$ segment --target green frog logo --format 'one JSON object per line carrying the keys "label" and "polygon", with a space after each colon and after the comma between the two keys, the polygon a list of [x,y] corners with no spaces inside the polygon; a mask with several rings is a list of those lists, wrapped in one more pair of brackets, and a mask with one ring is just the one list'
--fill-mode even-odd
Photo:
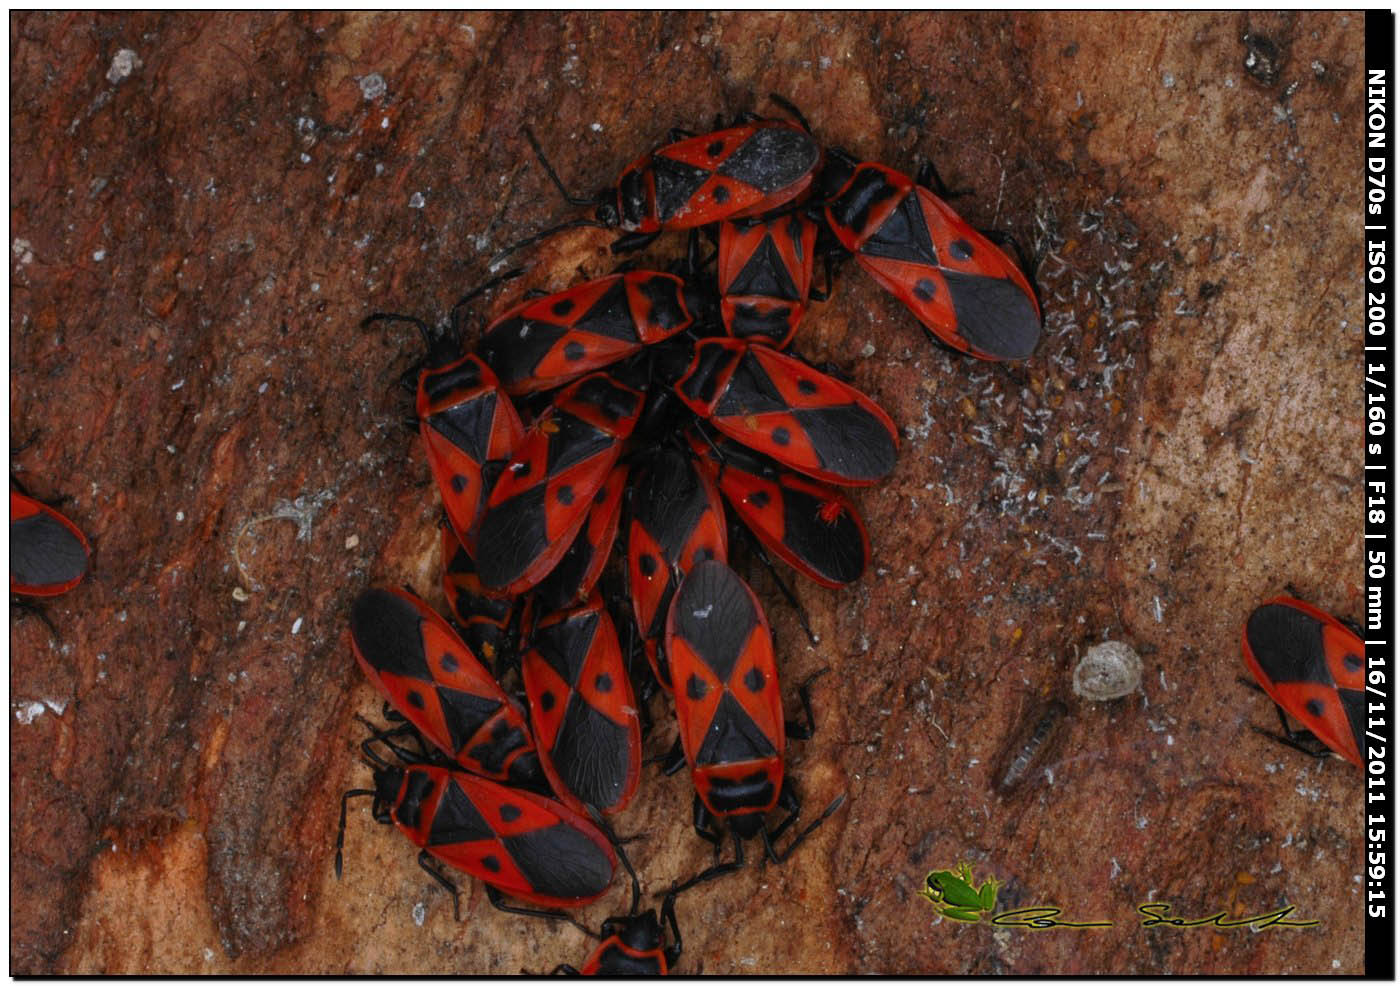
{"label": "green frog logo", "polygon": [[999,882],[989,878],[979,886],[975,886],[971,867],[964,861],[954,871],[942,870],[930,872],[920,893],[931,902],[940,915],[951,920],[970,923],[979,923],[984,915],[995,911]]}

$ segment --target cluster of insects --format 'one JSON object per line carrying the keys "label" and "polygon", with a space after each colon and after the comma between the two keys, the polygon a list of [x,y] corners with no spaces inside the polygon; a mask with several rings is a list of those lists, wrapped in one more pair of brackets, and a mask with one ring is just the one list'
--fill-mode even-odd
{"label": "cluster of insects", "polygon": [[[804,312],[830,292],[833,268],[849,256],[899,299],[941,345],[985,360],[1029,357],[1041,333],[1039,307],[1026,275],[991,239],[968,226],[921,180],[820,145],[797,109],[776,98],[793,120],[744,116],[705,135],[675,131],[594,198],[571,197],[527,130],[547,174],[569,201],[595,211],[518,242],[503,257],[567,227],[596,226],[622,231],[613,252],[637,250],[669,231],[690,231],[685,258],[663,271],[629,265],[553,294],[531,293],[490,320],[471,347],[462,344],[456,315],[519,271],[499,275],[460,300],[446,329],[404,315],[372,314],[366,324],[400,321],[417,325],[428,348],[415,381],[417,424],[443,506],[443,585],[450,621],[406,590],[370,589],[352,607],[354,656],[400,720],[363,744],[376,782],[345,797],[371,796],[377,820],[395,823],[421,850],[420,863],[446,887],[442,864],[480,878],[496,907],[554,917],[601,896],[625,856],[604,819],[625,810],[639,787],[651,697],[670,694],[678,736],[662,769],[690,768],[696,833],[732,855],[667,890],[660,911],[640,913],[635,873],[632,911],[604,926],[604,943],[581,971],[665,971],[681,953],[676,895],[743,866],[745,841],[758,839],[767,859],[781,863],[843,802],[841,795],[781,849],[776,843],[798,823],[802,803],[784,765],[786,740],[812,735],[811,678],[799,687],[804,719],[785,720],[772,630],[759,599],[732,564],[737,549],[764,562],[794,607],[797,601],[768,560],[771,554],[822,586],[836,589],[858,580],[870,560],[870,539],[849,489],[877,484],[895,468],[899,437],[889,414],[832,368],[814,366],[791,350]],[[826,270],[826,293],[814,287],[819,260]]]}

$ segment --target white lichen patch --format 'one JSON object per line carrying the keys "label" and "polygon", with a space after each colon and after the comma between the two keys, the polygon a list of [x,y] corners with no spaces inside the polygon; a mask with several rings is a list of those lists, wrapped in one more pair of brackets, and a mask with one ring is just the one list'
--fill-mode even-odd
{"label": "white lichen patch", "polygon": [[1073,689],[1076,695],[1092,701],[1107,701],[1125,696],[1137,690],[1142,680],[1142,664],[1136,650],[1121,641],[1107,641],[1090,648],[1075,668],[1073,674]]}

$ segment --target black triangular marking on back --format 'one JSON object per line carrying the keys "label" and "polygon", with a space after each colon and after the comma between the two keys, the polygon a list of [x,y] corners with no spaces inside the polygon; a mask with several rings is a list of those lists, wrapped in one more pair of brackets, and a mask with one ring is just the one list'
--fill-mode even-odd
{"label": "black triangular marking on back", "polygon": [[776,750],[769,739],[752,719],[733,695],[726,692],[720,700],[695,761],[697,765],[750,761],[775,756]]}
{"label": "black triangular marking on back", "polygon": [[738,339],[765,338],[771,340],[775,346],[793,330],[794,307],[784,306],[761,311],[754,306],[746,304],[735,304],[730,326],[732,334]]}
{"label": "black triangular marking on back", "polygon": [[1347,717],[1350,728],[1359,753],[1364,762],[1367,758],[1367,739],[1365,735],[1367,719],[1367,700],[1364,692],[1360,690],[1340,688],[1337,693]]}
{"label": "black triangular marking on back", "polygon": [[480,386],[482,378],[481,366],[475,360],[464,360],[448,368],[428,372],[423,378],[422,385],[426,395],[430,401],[434,402],[455,391],[461,390],[470,391]]}
{"label": "black triangular marking on back", "polygon": [[680,562],[679,554],[709,502],[688,455],[668,447],[656,457],[637,485],[634,503],[635,518],[656,540],[665,553],[668,565]]}
{"label": "black triangular marking on back", "polygon": [[848,186],[840,196],[832,200],[828,207],[837,226],[849,230],[858,235],[863,233],[875,208],[890,199],[900,194],[899,188],[889,181],[885,173],[879,167],[858,168]]}
{"label": "black triangular marking on back", "polygon": [[667,277],[654,276],[640,281],[637,287],[649,306],[645,314],[649,321],[666,330],[675,329],[691,321],[679,292],[676,282]]}
{"label": "black triangular marking on back", "polygon": [[571,793],[585,803],[604,809],[616,803],[623,793],[630,765],[627,730],[602,714],[576,693],[571,695],[551,755],[556,770]]}
{"label": "black triangular marking on back", "polygon": [[538,627],[532,639],[532,643],[546,663],[558,673],[571,689],[576,688],[583,665],[586,660],[598,630],[600,618],[597,610],[588,610],[572,617],[547,626]]}
{"label": "black triangular marking on back", "polygon": [[827,523],[819,516],[824,502],[808,493],[783,486],[782,491],[784,527],[781,540],[793,553],[826,578],[843,583],[853,582],[861,574],[864,564],[864,551],[859,527],[849,512],[843,509],[832,523]]}
{"label": "black triangular marking on back", "polygon": [[421,614],[409,600],[382,589],[370,589],[360,595],[352,605],[351,630],[356,647],[368,663],[378,671],[427,682],[434,680],[424,652]]}
{"label": "black triangular marking on back", "polygon": [[478,573],[487,587],[504,587],[518,578],[532,562],[542,554],[549,545],[544,510],[544,500],[547,490],[546,483],[540,483],[487,511],[482,520],[478,540]]}
{"label": "black triangular marking on back", "polygon": [[579,829],[562,823],[506,837],[501,840],[534,893],[561,898],[583,898],[600,894],[612,879],[614,868],[603,849]]}
{"label": "black triangular marking on back", "polygon": [[655,195],[657,218],[664,223],[683,207],[710,177],[711,171],[656,154],[651,160],[655,179]]}
{"label": "black triangular marking on back", "polygon": [[553,477],[568,468],[610,448],[616,442],[613,437],[592,424],[565,411],[557,411],[552,417],[558,429],[548,436],[547,475]]}
{"label": "black triangular marking on back", "polygon": [[726,389],[715,406],[713,414],[719,417],[740,416],[788,409],[788,405],[755,356],[750,352],[745,352],[737,364]]}
{"label": "black triangular marking on back", "polygon": [[489,450],[491,434],[497,408],[498,396],[495,392],[486,392],[472,400],[455,405],[429,417],[427,422],[431,428],[439,433],[476,463],[483,462]]}
{"label": "black triangular marking on back", "polygon": [[426,844],[428,847],[472,842],[495,838],[496,834],[485,820],[466,793],[455,780],[449,778],[446,782],[444,792],[434,815]]}
{"label": "black triangular marking on back", "polygon": [[989,277],[945,270],[943,274],[949,290],[957,320],[957,332],[977,349],[1004,359],[1022,359],[1030,356],[1038,343],[1040,335],[1040,321],[1031,298],[1011,279]]}
{"label": "black triangular marking on back", "polygon": [[820,151],[812,137],[800,131],[785,127],[760,127],[728,156],[717,170],[719,174],[745,183],[766,194],[786,188],[801,179],[816,167]]}
{"label": "black triangular marking on back", "polygon": [[758,296],[794,301],[800,300],[798,289],[772,239],[771,233],[767,233],[731,285],[727,293],[731,295]]}
{"label": "black triangular marking on back", "polygon": [[752,598],[742,580],[722,562],[706,562],[693,568],[683,583],[673,603],[676,620],[676,633],[682,637],[722,683],[727,682],[733,669],[759,622]]}
{"label": "black triangular marking on back", "polygon": [[629,304],[625,278],[617,277],[612,284],[598,299],[574,324],[575,330],[639,344],[640,340]]}
{"label": "black triangular marking on back", "polygon": [[81,576],[87,569],[87,554],[83,545],[63,523],[43,511],[10,523],[10,563],[12,580],[20,585],[33,586],[61,585]]}
{"label": "black triangular marking on back", "polygon": [[873,480],[889,475],[897,461],[894,440],[882,422],[859,405],[853,404],[798,410],[791,412],[805,432],[824,469],[853,480]]}
{"label": "black triangular marking on back", "polygon": [[1279,683],[1312,682],[1332,687],[1334,683],[1326,663],[1321,623],[1306,612],[1285,604],[1265,604],[1252,612],[1246,624],[1246,639],[1257,662],[1271,681]]}
{"label": "black triangular marking on back", "polygon": [[938,267],[939,263],[917,194],[911,190],[880,227],[862,245],[860,252],[865,255]]}
{"label": "black triangular marking on back", "polygon": [[464,745],[481,727],[488,720],[502,708],[499,700],[437,685],[436,690],[443,712],[454,754],[462,749]]}
{"label": "black triangular marking on back", "polygon": [[476,353],[494,372],[503,386],[509,386],[529,379],[535,372],[540,363],[570,329],[564,324],[516,316],[499,323],[479,341]]}
{"label": "black triangular marking on back", "polygon": [[489,739],[479,743],[461,752],[478,762],[486,773],[498,775],[504,771],[507,760],[516,751],[531,745],[531,741],[519,727],[514,726],[504,717],[500,717],[493,724]]}

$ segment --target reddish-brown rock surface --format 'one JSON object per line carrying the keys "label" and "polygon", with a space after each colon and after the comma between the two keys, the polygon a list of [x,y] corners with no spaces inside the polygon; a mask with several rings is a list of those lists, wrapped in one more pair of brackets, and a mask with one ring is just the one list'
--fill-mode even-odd
{"label": "reddish-brown rock surface", "polygon": [[[361,331],[360,318],[382,308],[435,317],[482,277],[496,248],[567,214],[519,133],[530,122],[567,182],[590,191],[677,125],[696,130],[781,92],[799,103],[822,140],[910,171],[932,156],[970,222],[1015,233],[1038,257],[1047,331],[1035,358],[1010,367],[954,359],[932,348],[908,314],[852,265],[799,332],[798,350],[844,367],[902,426],[901,462],[891,481],[857,495],[873,532],[873,568],[853,590],[799,589],[822,643],[810,648],[762,571],[750,573],[774,620],[786,682],[831,665],[815,692],[819,732],[790,756],[810,813],[844,790],[849,801],[785,867],[754,867],[681,898],[686,972],[1360,972],[1361,789],[1354,767],[1299,757],[1249,729],[1274,723],[1266,700],[1237,686],[1239,625],[1252,606],[1288,581],[1321,606],[1356,617],[1360,608],[1360,264],[1355,176],[1362,107],[1362,21],[1357,14],[1092,15],[696,14],[11,15],[11,438],[37,437],[15,464],[38,495],[61,496],[96,548],[94,573],[78,590],[46,606],[57,640],[36,619],[11,616],[11,972],[517,972],[583,960],[591,946],[575,929],[499,915],[467,880],[460,924],[401,836],[352,809],[342,882],[330,865],[341,790],[367,783],[353,714],[379,707],[343,642],[348,600],[373,581],[437,590],[437,502],[396,381],[417,352],[411,332]],[[706,865],[709,850],[689,831],[689,781],[648,775],[638,802],[617,821],[651,892]],[[1061,904],[1067,920],[1113,921],[1111,929],[1036,932],[941,922],[917,890],[928,871],[962,862],[1003,882],[1000,905]],[[1075,651],[1106,637],[1132,642],[1145,657],[1140,691],[1095,705],[1070,694]],[[588,229],[549,242],[519,286],[555,289],[610,268],[606,234]],[[1258,914],[1292,903],[1309,929],[1142,929],[1134,907],[1151,899],[1185,915]],[[1030,780],[1003,796],[993,786],[1027,720],[1052,695],[1068,706]],[[1270,39],[1272,71],[1246,71],[1247,35]],[[622,888],[584,914],[592,924],[626,906]]]}

